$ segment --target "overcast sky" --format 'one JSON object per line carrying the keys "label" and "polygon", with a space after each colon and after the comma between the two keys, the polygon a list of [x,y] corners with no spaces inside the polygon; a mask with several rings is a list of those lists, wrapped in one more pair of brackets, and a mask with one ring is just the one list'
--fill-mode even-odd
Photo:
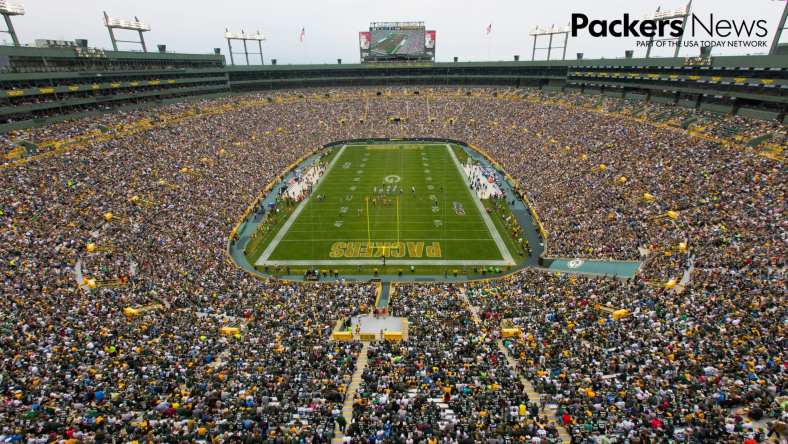
{"label": "overcast sky", "polygon": [[[511,60],[513,54],[520,54],[522,59],[530,59],[532,41],[527,32],[536,25],[567,24],[572,12],[584,12],[592,18],[617,19],[626,11],[636,18],[652,13],[659,4],[666,10],[682,6],[686,0],[465,0],[229,0],[219,1],[187,0],[22,0],[27,14],[13,19],[22,42],[32,44],[37,39],[72,40],[76,38],[87,38],[91,47],[112,48],[102,21],[102,10],[114,17],[130,20],[135,15],[152,27],[146,38],[149,49],[160,43],[166,44],[169,51],[207,53],[218,46],[226,56],[227,46],[222,34],[227,26],[232,31],[262,31],[268,40],[262,45],[266,61],[276,57],[280,63],[333,63],[340,57],[347,63],[359,62],[358,31],[367,30],[370,21],[424,21],[428,29],[436,30],[436,60],[449,61],[455,55],[462,60]],[[766,39],[769,45],[787,0],[694,0],[692,9],[698,16],[743,20],[767,19],[768,35]],[[625,49],[635,49],[637,56],[642,56],[646,49],[634,48],[635,39],[613,38],[595,38],[583,34],[568,41],[567,58],[574,58],[576,52],[584,52],[586,58],[621,57]],[[751,50],[728,48],[715,48],[713,54],[763,53],[769,49]],[[652,56],[670,56],[673,49],[653,49]],[[697,55],[698,49],[682,49],[682,55]],[[303,43],[299,42],[299,34],[303,26],[306,36]],[[492,33],[485,37],[485,28],[492,23]],[[135,37],[133,32],[124,37]]]}

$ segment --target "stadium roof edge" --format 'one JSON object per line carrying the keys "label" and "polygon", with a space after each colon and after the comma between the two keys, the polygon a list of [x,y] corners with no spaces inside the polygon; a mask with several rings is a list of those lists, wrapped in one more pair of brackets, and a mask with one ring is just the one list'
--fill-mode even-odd
{"label": "stadium roof edge", "polygon": [[[110,59],[143,59],[152,60],[159,59],[182,60],[188,59],[192,60],[196,59],[209,60],[223,59],[224,55],[208,54],[195,54],[172,52],[152,52],[130,51],[120,51],[104,50],[96,48],[89,48],[90,50],[100,52],[103,57]],[[33,57],[66,58],[72,58],[76,57],[75,48],[69,47],[57,48],[59,47],[11,46],[0,46],[0,56]]]}
{"label": "stadium roof edge", "polygon": [[[343,64],[294,64],[262,65],[226,65],[227,71],[284,70],[378,69],[396,69],[484,67],[525,67],[529,66],[542,67],[604,66],[633,67],[662,66],[686,66],[691,58],[667,58],[624,58],[568,60],[504,61],[482,61],[397,64],[390,63],[370,64],[351,63]],[[788,67],[788,55],[752,55],[712,56],[710,66],[726,67],[781,68]],[[171,52],[112,51],[90,48],[95,51],[100,51],[102,57],[113,59],[184,60],[210,60],[223,59],[225,55],[209,53],[202,54]],[[0,46],[0,56],[70,58],[75,57],[75,48],[40,47],[30,46]]]}
{"label": "stadium roof edge", "polygon": [[[362,64],[358,63],[350,64],[289,64],[267,65],[239,65],[226,67],[228,71],[273,70],[295,70],[368,69],[398,69],[484,67],[518,67],[531,66],[540,67],[609,66],[630,67],[667,66],[687,66],[687,58],[652,58],[628,59],[600,59],[533,61],[461,62],[447,62],[404,64]],[[788,66],[788,55],[752,55],[748,56],[722,56],[712,57],[710,66],[720,67],[781,68]]]}

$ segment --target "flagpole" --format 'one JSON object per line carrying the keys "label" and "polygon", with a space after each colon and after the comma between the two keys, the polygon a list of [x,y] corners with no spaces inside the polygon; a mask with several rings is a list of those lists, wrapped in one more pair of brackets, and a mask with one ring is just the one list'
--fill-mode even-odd
{"label": "flagpole", "polygon": [[488,44],[488,52],[487,57],[488,61],[491,60],[491,49],[492,29],[492,24],[490,23],[486,29],[486,36]]}
{"label": "flagpole", "polygon": [[306,45],[304,42],[305,38],[305,28],[303,25],[302,28],[299,34],[299,40],[302,46],[302,58],[304,59],[304,63],[309,64],[309,54],[307,50]]}

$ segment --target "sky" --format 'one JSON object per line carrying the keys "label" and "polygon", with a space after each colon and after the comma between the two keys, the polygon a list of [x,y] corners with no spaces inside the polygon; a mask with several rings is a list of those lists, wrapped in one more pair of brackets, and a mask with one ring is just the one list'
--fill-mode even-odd
{"label": "sky", "polygon": [[[103,25],[102,11],[107,11],[113,18],[132,19],[135,15],[153,28],[145,37],[150,51],[157,44],[166,44],[168,51],[205,54],[217,47],[227,56],[227,42],[222,38],[226,27],[235,32],[260,30],[267,37],[262,46],[266,62],[275,57],[280,64],[333,63],[340,57],[346,64],[359,62],[358,32],[367,30],[371,21],[424,21],[428,29],[436,30],[436,61],[450,61],[456,56],[461,61],[510,60],[518,53],[523,61],[530,59],[533,40],[527,33],[535,26],[567,25],[572,13],[585,13],[592,19],[618,19],[627,11],[634,19],[654,13],[657,6],[667,9],[681,8],[686,0],[397,0],[232,0],[216,1],[192,0],[21,0],[26,10],[26,15],[14,17],[14,25],[23,43],[32,45],[36,39],[72,40],[76,38],[87,38],[90,47],[111,48],[109,37]],[[716,19],[755,20],[764,19],[769,33],[765,40],[768,47],[758,49],[714,48],[712,55],[754,54],[767,52],[787,0],[693,0],[692,12],[706,20],[711,12]],[[574,58],[577,52],[584,52],[584,58],[621,58],[627,49],[634,49],[636,57],[645,55],[645,48],[635,48],[635,38],[595,38],[582,33],[567,43],[567,58]],[[654,48],[651,56],[672,56],[673,49]],[[680,56],[696,56],[698,48],[683,48]],[[131,40],[137,35],[129,31],[119,31],[118,38]],[[537,51],[537,60],[546,58],[545,51]],[[302,27],[305,31],[304,42],[298,41]],[[493,32],[485,36],[485,30],[491,23]],[[133,45],[121,44],[121,48],[134,49]],[[546,46],[546,38],[537,46]],[[788,31],[782,40],[788,41]]]}

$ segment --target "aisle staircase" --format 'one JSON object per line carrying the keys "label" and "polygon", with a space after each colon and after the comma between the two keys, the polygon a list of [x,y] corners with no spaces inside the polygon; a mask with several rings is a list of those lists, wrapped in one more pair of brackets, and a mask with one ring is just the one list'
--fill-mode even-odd
{"label": "aisle staircase", "polygon": [[377,283],[376,293],[375,308],[382,310],[387,309],[389,304],[393,288],[389,282]]}
{"label": "aisle staircase", "polygon": [[[342,414],[346,421],[346,428],[350,426],[356,394],[362,380],[363,373],[367,366],[368,360],[368,356],[369,342],[363,342],[363,346],[357,358],[355,371],[352,376],[350,385],[347,387],[345,400],[342,409]],[[335,436],[331,443],[341,443],[344,439],[344,434],[337,425],[335,428]]]}
{"label": "aisle staircase", "polygon": [[[517,362],[511,355],[501,339],[497,339],[497,344],[499,349],[504,355],[510,367],[514,370],[523,386],[525,387],[525,393],[527,394],[529,401],[539,404],[540,412],[549,419],[553,419],[556,418],[556,409],[553,407],[549,407],[542,403],[540,394],[536,392],[532,385],[518,370]],[[571,443],[571,437],[567,431],[563,426],[558,425],[557,428],[562,443],[567,444]]]}
{"label": "aisle staircase", "polygon": [[[498,339],[497,344],[499,349],[504,355],[511,369],[517,376],[523,385],[530,401],[538,403],[540,410],[540,414],[545,416],[550,420],[556,422],[558,432],[562,443],[567,444],[571,443],[571,437],[565,428],[556,421],[556,408],[547,408],[541,401],[541,396],[535,390],[528,380],[522,376],[516,361],[511,355],[501,339]],[[481,320],[478,314],[478,307],[473,306],[464,292],[459,295],[470,312],[472,319],[477,325],[481,324]]]}

